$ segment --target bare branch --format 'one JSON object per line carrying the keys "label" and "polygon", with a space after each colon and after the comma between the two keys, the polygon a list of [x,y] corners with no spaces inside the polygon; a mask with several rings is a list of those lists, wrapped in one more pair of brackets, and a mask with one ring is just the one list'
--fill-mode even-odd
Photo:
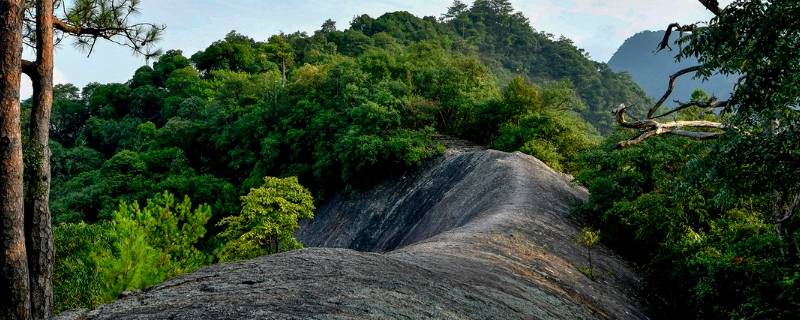
{"label": "bare branch", "polygon": [[694,101],[687,103],[683,103],[679,101],[675,101],[679,106],[669,111],[657,116],[654,116],[653,119],[657,119],[662,118],[667,116],[692,107],[698,107],[706,110],[717,109],[726,107],[729,103],[729,101],[721,101],[714,99],[712,99],[706,102],[700,102]]}
{"label": "bare branch", "polygon": [[633,123],[627,122],[625,118],[625,113],[628,107],[624,104],[619,105],[616,109],[612,110],[612,112],[617,120],[617,121],[622,127],[629,128],[640,128],[639,126]]}
{"label": "bare branch", "polygon": [[722,124],[718,122],[699,120],[690,120],[688,121],[674,121],[662,124],[658,124],[657,127],[661,129],[671,129],[688,127],[697,128],[705,128],[724,129],[727,127]]}
{"label": "bare branch", "polygon": [[640,143],[650,137],[657,135],[658,134],[654,131],[645,131],[637,137],[633,139],[622,141],[617,144],[617,148],[623,148],[634,145]]}
{"label": "bare branch", "polygon": [[54,28],[65,33],[69,33],[75,35],[81,35],[81,34],[83,30],[77,27],[72,25],[65,21],[61,20],[56,17],[54,17]]}
{"label": "bare branch", "polygon": [[672,23],[666,28],[664,36],[658,46],[656,51],[661,51],[665,49],[673,50],[670,46],[670,41],[673,30],[681,33],[694,31],[696,27],[694,24],[690,25],[681,25],[677,23]]}
{"label": "bare branch", "polygon": [[705,132],[697,131],[675,130],[671,130],[669,133],[676,135],[687,137],[700,140],[712,139],[717,137],[723,134],[723,132]]}
{"label": "bare branch", "polygon": [[676,82],[678,78],[684,75],[698,71],[702,67],[698,65],[680,70],[674,74],[670,76],[667,90],[660,100],[648,111],[647,118],[651,119],[656,112],[671,95],[675,87]]}
{"label": "bare branch", "polygon": [[[663,123],[656,121],[651,117],[646,119],[633,122],[629,122],[625,120],[625,111],[628,107],[621,105],[613,111],[617,120],[623,127],[628,128],[639,129],[640,135],[633,139],[622,141],[617,144],[617,148],[622,148],[637,144],[651,137],[664,134],[672,134],[701,140],[714,138],[724,133],[727,128],[724,124],[717,122],[700,120],[674,121]],[[692,131],[684,130],[684,128],[724,130],[722,131]]]}

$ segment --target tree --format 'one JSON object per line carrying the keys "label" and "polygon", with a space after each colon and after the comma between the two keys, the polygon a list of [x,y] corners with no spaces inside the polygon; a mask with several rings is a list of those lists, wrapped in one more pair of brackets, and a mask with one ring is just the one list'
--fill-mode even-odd
{"label": "tree", "polygon": [[[3,61],[16,65],[4,70],[26,73],[32,80],[34,92],[25,157],[25,180],[24,209],[21,204],[18,209],[23,211],[26,240],[24,245],[19,246],[12,241],[4,241],[4,250],[25,248],[28,261],[30,291],[24,285],[3,286],[15,291],[8,296],[30,295],[30,303],[16,299],[10,301],[22,309],[31,307],[31,316],[36,319],[50,318],[52,303],[52,271],[54,259],[51,218],[49,209],[50,171],[49,131],[53,94],[53,59],[56,30],[64,37],[76,38],[76,45],[91,53],[97,40],[102,39],[130,47],[133,51],[149,57],[154,54],[149,49],[157,39],[163,27],[147,24],[132,23],[129,19],[138,10],[139,0],[112,1],[108,0],[81,0],[71,3],[71,7],[64,10],[65,17],[56,17],[54,6],[66,5],[60,1],[45,0],[35,2],[35,8],[27,1],[24,6],[20,1],[4,2],[3,12],[6,29],[0,30],[4,44]],[[21,133],[19,127],[19,115],[13,111],[18,103],[8,102],[8,114],[3,114],[4,121],[8,121],[8,142],[9,161],[2,164],[3,172],[9,172],[3,189],[10,191],[8,210],[18,210],[11,202],[15,201],[18,191],[23,190],[23,181],[12,177],[17,172],[21,173],[23,164],[14,157]],[[19,99],[19,74],[6,83],[0,83],[4,92],[3,99]],[[14,47],[23,40],[23,36],[27,44],[35,49],[36,61],[21,60],[18,56],[22,49]],[[13,227],[14,223],[10,221],[4,226]],[[15,215],[8,211],[8,217],[13,219]],[[23,319],[28,316],[20,314]]]}
{"label": "tree", "polygon": [[29,278],[24,227],[23,168],[22,139],[20,130],[20,107],[19,96],[21,72],[23,5],[23,0],[0,1],[0,181],[0,247],[0,297],[0,319],[29,319],[30,313]]}
{"label": "tree", "polygon": [[320,31],[320,32],[325,33],[329,33],[338,31],[337,30],[336,23],[337,22],[331,19],[327,19],[322,25]]}
{"label": "tree", "polygon": [[596,246],[599,241],[599,236],[597,232],[589,228],[584,228],[578,235],[575,242],[587,249],[588,270],[584,272],[589,278],[594,279],[592,253],[592,249]]}
{"label": "tree", "polygon": [[448,21],[458,17],[466,13],[469,7],[466,4],[459,0],[455,0],[452,5],[448,8],[448,12],[442,15],[442,21]]}
{"label": "tree", "polygon": [[466,29],[469,22],[468,11],[469,13],[469,6],[463,2],[458,0],[455,0],[452,5],[448,8],[448,12],[441,16],[441,21],[453,24],[454,27],[462,38],[466,38]]}
{"label": "tree", "polygon": [[284,84],[287,80],[287,74],[288,70],[294,63],[295,55],[290,43],[288,41],[287,36],[283,34],[271,36],[268,40],[267,49],[271,58],[280,66]]}
{"label": "tree", "polygon": [[265,58],[254,49],[255,41],[247,36],[240,34],[235,31],[231,31],[226,36],[224,40],[217,41],[203,51],[198,52],[191,56],[191,60],[200,71],[207,75],[212,71],[221,70],[227,70],[254,73],[265,71],[269,66],[265,64]]}
{"label": "tree", "polygon": [[284,178],[265,177],[262,187],[251,189],[248,195],[242,197],[242,210],[240,215],[225,218],[217,226],[224,226],[225,230],[219,234],[220,238],[227,241],[218,254],[220,261],[228,261],[252,258],[262,255],[303,248],[294,236],[295,231],[299,228],[299,219],[313,219],[314,204],[311,193],[300,184],[296,177]]}

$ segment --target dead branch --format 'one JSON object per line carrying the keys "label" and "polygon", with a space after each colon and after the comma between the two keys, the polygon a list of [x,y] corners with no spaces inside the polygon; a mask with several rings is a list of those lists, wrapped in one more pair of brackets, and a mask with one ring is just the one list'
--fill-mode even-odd
{"label": "dead branch", "polygon": [[656,113],[659,108],[661,108],[666,101],[672,94],[674,90],[677,79],[687,74],[695,72],[700,70],[701,66],[695,66],[687,68],[678,71],[669,77],[668,87],[665,93],[649,110],[647,116],[648,119],[652,119],[654,114]]}
{"label": "dead branch", "polygon": [[681,33],[682,34],[685,32],[693,32],[697,26],[693,24],[689,25],[681,25],[678,23],[672,23],[667,27],[665,31],[664,36],[658,46],[656,51],[661,51],[665,49],[673,50],[670,45],[670,41],[673,30]]}
{"label": "dead branch", "polygon": [[[622,141],[617,144],[617,148],[623,148],[640,143],[648,138],[659,135],[670,134],[701,140],[716,138],[722,134],[727,127],[723,124],[718,122],[699,120],[674,121],[663,123],[656,121],[654,117],[648,117],[647,119],[630,122],[626,120],[625,114],[627,107],[623,104],[611,112],[616,116],[617,121],[622,127],[636,129],[640,131],[639,136],[628,140]],[[685,128],[702,129],[709,129],[717,131],[697,131],[685,130]]]}
{"label": "dead branch", "polygon": [[689,108],[696,107],[703,109],[707,112],[709,112],[714,109],[725,108],[729,103],[729,101],[720,101],[715,98],[713,98],[708,101],[703,102],[699,101],[694,101],[686,103],[681,102],[677,100],[673,101],[679,106],[675,108],[660,115],[652,117],[654,119],[659,119],[678,112]]}

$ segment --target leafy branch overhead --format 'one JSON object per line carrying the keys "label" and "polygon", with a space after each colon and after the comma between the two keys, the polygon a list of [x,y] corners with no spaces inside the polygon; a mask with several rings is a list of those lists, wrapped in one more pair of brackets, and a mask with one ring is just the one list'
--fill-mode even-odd
{"label": "leafy branch overhead", "polygon": [[[78,0],[71,3],[69,7],[61,0],[54,0],[56,14],[53,19],[53,27],[58,33],[57,43],[67,38],[74,38],[75,46],[86,51],[90,56],[98,40],[104,40],[130,48],[134,53],[142,55],[148,59],[160,55],[160,50],[154,49],[154,45],[160,38],[166,27],[158,24],[133,21],[139,12],[141,0]],[[28,5],[25,21],[26,38],[28,45],[36,42],[32,32],[35,28],[32,5]]]}

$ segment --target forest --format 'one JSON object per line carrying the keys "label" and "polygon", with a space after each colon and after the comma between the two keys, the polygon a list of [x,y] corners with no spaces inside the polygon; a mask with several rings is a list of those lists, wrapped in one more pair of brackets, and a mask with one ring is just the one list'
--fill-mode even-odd
{"label": "forest", "polygon": [[[470,5],[457,1],[440,17],[418,17],[406,12],[356,16],[343,31],[330,19],[312,34],[295,32],[254,39],[234,31],[197,53],[167,50],[137,70],[126,83],[92,83],[82,88],[69,84],[54,85],[48,129],[51,177],[49,199],[55,257],[52,273],[52,312],[93,307],[213,263],[237,260],[302,248],[294,235],[302,220],[313,218],[315,208],[337,193],[363,189],[421,165],[445,152],[433,135],[452,136],[503,151],[519,151],[538,158],[557,171],[573,175],[592,194],[587,202],[573,205],[572,218],[597,232],[599,240],[633,263],[646,280],[642,291],[655,318],[740,319],[791,319],[800,311],[800,113],[800,29],[795,18],[800,14],[800,4],[792,0],[736,0],[726,7],[698,1],[715,15],[710,21],[667,28],[682,35],[672,55],[700,63],[680,76],[707,78],[717,74],[741,76],[731,99],[722,101],[699,90],[690,97],[676,97],[677,108],[659,112],[662,101],[652,101],[627,74],[615,73],[604,63],[594,62],[570,40],[533,29],[529,20],[506,0],[478,0]],[[21,133],[35,132],[37,101],[33,98],[20,102]],[[26,179],[40,152],[31,137],[22,137]],[[81,0],[70,19],[91,18],[78,13],[104,1]]]}

